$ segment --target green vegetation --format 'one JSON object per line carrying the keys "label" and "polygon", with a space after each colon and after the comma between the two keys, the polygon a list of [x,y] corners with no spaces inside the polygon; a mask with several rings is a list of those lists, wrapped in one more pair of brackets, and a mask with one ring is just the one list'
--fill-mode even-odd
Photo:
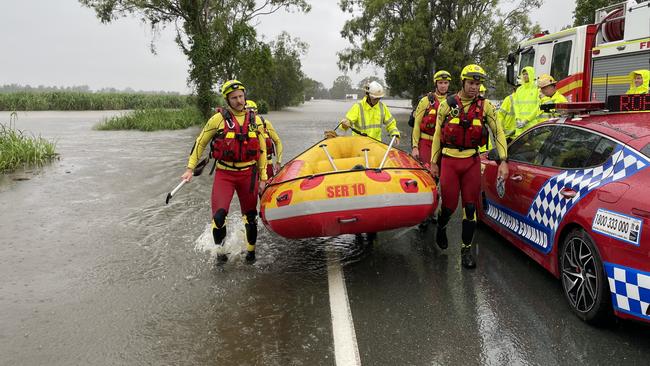
{"label": "green vegetation", "polygon": [[180,110],[160,109],[146,109],[134,111],[125,115],[110,118],[95,127],[98,130],[137,130],[146,131],[184,129],[196,125],[203,125],[206,121],[196,107],[187,107]]}
{"label": "green vegetation", "polygon": [[[40,166],[56,157],[55,148],[55,143],[50,142],[40,137],[28,136],[22,131],[15,129],[11,122],[8,126],[0,123],[0,172],[4,173],[13,171],[22,166]],[[17,114],[13,113],[11,119],[15,120]]]}
{"label": "green vegetation", "polygon": [[[34,111],[47,110],[60,110],[64,111],[77,110],[113,110],[159,108],[182,108],[195,104],[195,98],[188,96],[168,94],[112,93],[72,92],[65,91],[59,92],[45,92],[24,91],[9,93],[0,93],[0,110]],[[217,102],[213,96],[211,103]]]}
{"label": "green vegetation", "polygon": [[573,12],[574,16],[574,22],[573,26],[578,26],[587,24],[591,24],[595,22],[595,13],[597,9],[623,2],[620,0],[576,0],[576,6]]}
{"label": "green vegetation", "polygon": [[[385,80],[394,95],[408,95],[414,100],[432,88],[432,75],[436,70],[445,69],[453,75],[451,91],[458,90],[460,85],[458,75],[465,65],[475,63],[484,67],[488,74],[488,86],[496,86],[498,96],[507,96],[509,89],[505,80],[505,59],[509,52],[515,50],[518,42],[534,33],[540,27],[531,25],[529,14],[531,10],[540,6],[543,0],[517,0],[510,2],[503,0],[465,0],[451,1],[405,0],[388,1],[382,0],[339,0],[339,6],[344,12],[352,14],[352,18],[346,22],[341,33],[353,46],[339,52],[339,67],[345,70],[358,69],[361,65],[372,64],[385,68]],[[505,3],[510,11],[503,13],[499,6]]]}
{"label": "green vegetation", "polygon": [[[189,61],[189,81],[197,92],[196,104],[205,118],[210,116],[213,106],[209,101],[215,93],[214,87],[225,80],[236,77],[245,84],[252,86],[248,90],[252,99],[266,99],[275,109],[295,102],[294,93],[289,94],[278,102],[262,95],[263,91],[283,90],[287,87],[292,88],[300,88],[298,94],[302,94],[302,82],[295,83],[295,75],[288,76],[283,73],[288,70],[295,74],[296,59],[294,53],[280,48],[287,44],[284,38],[279,40],[272,46],[258,40],[254,25],[260,17],[281,10],[309,11],[311,6],[304,0],[280,0],[266,1],[260,4],[254,1],[228,0],[182,1],[138,0],[79,0],[81,4],[95,10],[100,22],[108,23],[124,16],[134,16],[151,25],[153,30],[161,29],[168,25],[174,26],[177,32],[176,42]],[[253,82],[266,78],[259,88],[253,86]],[[282,75],[275,76],[274,72],[283,71]],[[278,81],[287,85],[276,85]],[[299,72],[298,79],[304,76]],[[290,62],[284,57],[289,56]],[[297,58],[299,71],[300,62]]]}

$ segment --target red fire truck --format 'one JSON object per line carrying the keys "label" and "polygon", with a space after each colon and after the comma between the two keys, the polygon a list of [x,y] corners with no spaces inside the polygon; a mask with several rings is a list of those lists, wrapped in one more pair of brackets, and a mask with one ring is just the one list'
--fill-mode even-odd
{"label": "red fire truck", "polygon": [[607,101],[607,96],[624,94],[630,83],[629,72],[640,69],[650,69],[650,1],[639,2],[628,1],[597,10],[595,24],[575,27],[551,34],[541,33],[521,43],[518,50],[508,56],[507,73],[507,81],[514,85],[517,72],[527,66],[534,66],[537,75],[549,74],[558,80],[557,89],[568,98],[568,102],[580,102],[592,100]]}

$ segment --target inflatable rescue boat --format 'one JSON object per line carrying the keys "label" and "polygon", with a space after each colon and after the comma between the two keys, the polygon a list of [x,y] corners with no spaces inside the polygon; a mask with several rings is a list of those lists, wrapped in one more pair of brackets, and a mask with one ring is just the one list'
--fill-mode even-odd
{"label": "inflatable rescue boat", "polygon": [[266,227],[281,236],[291,239],[374,232],[416,225],[432,214],[437,198],[436,184],[426,168],[408,154],[369,137],[368,136],[343,136],[322,140],[286,164],[270,181],[263,193],[260,203],[260,215]]}

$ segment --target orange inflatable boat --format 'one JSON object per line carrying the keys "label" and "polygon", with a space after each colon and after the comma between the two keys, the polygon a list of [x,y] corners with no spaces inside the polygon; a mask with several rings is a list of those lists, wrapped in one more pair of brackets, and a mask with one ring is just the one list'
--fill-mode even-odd
{"label": "orange inflatable boat", "polygon": [[307,238],[381,231],[416,225],[431,215],[437,200],[436,184],[426,168],[405,152],[393,148],[389,150],[389,146],[366,136],[341,136],[321,141],[286,164],[271,180],[262,194],[260,213],[263,223],[272,231],[286,238]]}

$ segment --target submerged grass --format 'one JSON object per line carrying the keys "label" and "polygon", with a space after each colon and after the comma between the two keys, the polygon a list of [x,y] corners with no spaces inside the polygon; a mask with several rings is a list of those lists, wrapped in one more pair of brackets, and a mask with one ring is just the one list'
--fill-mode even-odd
{"label": "submerged grass", "polygon": [[98,130],[136,130],[147,131],[166,130],[183,129],[197,125],[202,125],[206,122],[197,108],[193,107],[187,107],[179,110],[159,109],[160,108],[136,110],[125,115],[109,118],[94,128]]}
{"label": "submerged grass", "polygon": [[12,124],[16,117],[16,113],[12,113],[9,125],[0,123],[0,172],[4,173],[13,171],[22,166],[41,166],[57,157],[55,150],[55,144],[39,136],[28,136],[22,131],[16,129]]}

